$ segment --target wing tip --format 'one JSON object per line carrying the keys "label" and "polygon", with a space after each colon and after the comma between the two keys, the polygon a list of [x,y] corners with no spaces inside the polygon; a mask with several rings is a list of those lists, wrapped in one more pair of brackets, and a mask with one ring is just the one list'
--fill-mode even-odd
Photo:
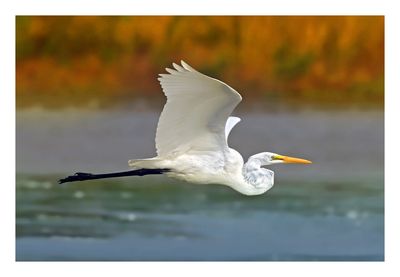
{"label": "wing tip", "polygon": [[173,66],[176,70],[176,71],[181,72],[185,72],[186,71],[185,68],[184,68],[181,66],[175,63],[172,64]]}
{"label": "wing tip", "polygon": [[225,137],[227,142],[228,140],[229,135],[232,130],[241,120],[241,118],[234,116],[229,116],[225,124]]}
{"label": "wing tip", "polygon": [[239,122],[242,120],[240,117],[234,116],[229,116],[232,118],[238,123]]}
{"label": "wing tip", "polygon": [[182,59],[181,62],[182,67],[188,71],[193,72],[197,72],[197,70],[196,70],[184,61]]}
{"label": "wing tip", "polygon": [[[182,60],[180,60],[181,65],[178,64],[174,62],[172,64],[173,68],[166,67],[165,70],[166,71],[170,74],[173,75],[179,75],[180,73],[189,72],[199,72],[196,70],[184,61]],[[159,74],[160,76],[162,75],[160,74]]]}

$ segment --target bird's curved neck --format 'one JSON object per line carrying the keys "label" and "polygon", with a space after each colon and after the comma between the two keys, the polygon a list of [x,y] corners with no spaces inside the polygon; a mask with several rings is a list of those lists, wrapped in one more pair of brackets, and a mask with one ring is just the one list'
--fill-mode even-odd
{"label": "bird's curved neck", "polygon": [[243,177],[246,182],[255,188],[263,191],[264,192],[268,190],[273,186],[274,182],[274,172],[270,170],[260,167],[263,165],[261,160],[250,157],[248,161],[244,164],[242,172]]}

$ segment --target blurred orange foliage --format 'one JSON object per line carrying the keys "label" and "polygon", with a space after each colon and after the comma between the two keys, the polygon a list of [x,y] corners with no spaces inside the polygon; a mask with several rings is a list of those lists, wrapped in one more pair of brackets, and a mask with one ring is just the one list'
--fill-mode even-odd
{"label": "blurred orange foliage", "polygon": [[34,105],[53,107],[86,105],[94,102],[104,105],[130,99],[162,96],[156,77],[167,66],[182,59],[201,71],[229,83],[249,99],[297,100],[307,102],[342,102],[347,103],[364,102],[382,105],[384,86],[384,16],[201,16],[139,16],[129,17],[75,16],[71,17],[61,16],[18,16],[16,20],[17,106],[22,107]]}

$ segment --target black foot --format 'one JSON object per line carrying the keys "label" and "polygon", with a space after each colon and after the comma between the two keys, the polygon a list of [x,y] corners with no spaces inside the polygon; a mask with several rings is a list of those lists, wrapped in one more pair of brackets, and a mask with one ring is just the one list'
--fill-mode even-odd
{"label": "black foot", "polygon": [[58,181],[59,183],[60,184],[68,182],[78,181],[82,181],[90,179],[91,176],[93,176],[93,174],[89,173],[78,172],[73,175],[68,176],[65,178],[61,179]]}

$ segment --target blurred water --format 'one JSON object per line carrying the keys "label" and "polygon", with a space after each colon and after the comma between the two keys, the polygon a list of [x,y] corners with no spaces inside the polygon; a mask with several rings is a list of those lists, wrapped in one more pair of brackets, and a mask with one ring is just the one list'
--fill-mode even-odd
{"label": "blurred water", "polygon": [[276,173],[276,186],[267,194],[255,197],[243,196],[226,187],[211,185],[198,186],[175,181],[162,176],[135,177],[58,185],[56,179],[77,171],[98,172],[128,169],[127,159],[154,156],[154,137],[158,114],[147,112],[66,110],[62,112],[35,110],[26,110],[17,112],[17,188],[16,192],[17,224],[16,260],[384,260],[384,160],[383,111],[343,111],[325,112],[317,111],[238,114],[244,120],[231,132],[230,145],[247,157],[262,150],[312,159],[314,163],[310,166],[278,165],[272,168]]}

